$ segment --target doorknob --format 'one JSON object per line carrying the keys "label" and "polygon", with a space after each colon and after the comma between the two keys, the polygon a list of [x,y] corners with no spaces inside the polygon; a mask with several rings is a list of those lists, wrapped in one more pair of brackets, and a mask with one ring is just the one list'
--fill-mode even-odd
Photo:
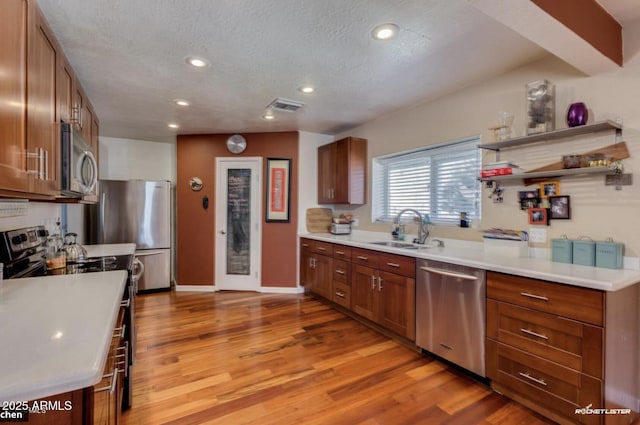
{"label": "doorknob", "polygon": [[226,233],[224,230],[220,230],[220,234],[223,235],[227,234]]}

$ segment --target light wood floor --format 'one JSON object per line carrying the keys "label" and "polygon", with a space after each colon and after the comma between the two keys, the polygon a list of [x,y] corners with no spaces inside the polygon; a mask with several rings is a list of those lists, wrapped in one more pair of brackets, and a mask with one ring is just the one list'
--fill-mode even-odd
{"label": "light wood floor", "polygon": [[135,367],[133,407],[122,416],[125,425],[196,424],[311,424],[373,425],[378,424],[436,424],[531,425],[552,423],[442,363],[421,355],[308,296],[225,292],[201,294],[167,292],[137,296],[138,337],[137,362]]}

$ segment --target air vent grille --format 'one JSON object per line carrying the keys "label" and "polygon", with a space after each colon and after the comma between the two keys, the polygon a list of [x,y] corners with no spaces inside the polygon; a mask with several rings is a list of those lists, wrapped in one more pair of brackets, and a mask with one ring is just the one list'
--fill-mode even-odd
{"label": "air vent grille", "polygon": [[294,112],[301,108],[305,104],[298,101],[288,99],[280,98],[276,98],[266,107],[276,110]]}

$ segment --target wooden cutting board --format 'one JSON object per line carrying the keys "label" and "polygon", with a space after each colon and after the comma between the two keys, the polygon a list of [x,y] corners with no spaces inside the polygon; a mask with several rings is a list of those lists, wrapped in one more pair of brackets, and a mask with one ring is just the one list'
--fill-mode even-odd
{"label": "wooden cutting board", "polygon": [[327,233],[329,232],[333,216],[333,211],[329,208],[310,208],[306,210],[306,228],[309,233]]}

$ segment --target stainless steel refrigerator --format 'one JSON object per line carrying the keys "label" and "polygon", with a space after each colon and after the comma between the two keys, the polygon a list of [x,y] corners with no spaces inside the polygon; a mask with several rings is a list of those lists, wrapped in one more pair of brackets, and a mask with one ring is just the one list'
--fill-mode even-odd
{"label": "stainless steel refrigerator", "polygon": [[170,288],[171,284],[171,183],[167,181],[119,180],[100,180],[99,203],[91,208],[89,220],[90,226],[89,237],[90,243],[101,244],[136,243],[136,256],[144,265],[144,272],[138,283],[138,289],[142,291],[155,289]]}

